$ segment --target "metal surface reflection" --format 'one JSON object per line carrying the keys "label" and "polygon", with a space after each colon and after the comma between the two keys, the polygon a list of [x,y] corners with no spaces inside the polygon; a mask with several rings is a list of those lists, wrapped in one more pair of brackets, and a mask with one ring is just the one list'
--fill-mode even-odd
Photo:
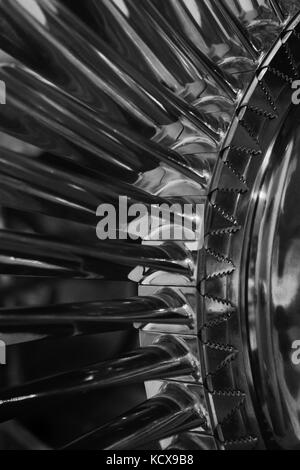
{"label": "metal surface reflection", "polygon": [[250,294],[250,310],[254,323],[252,327],[253,365],[254,374],[259,376],[259,397],[276,441],[282,448],[300,448],[300,409],[299,405],[300,387],[300,368],[292,362],[293,345],[300,337],[300,321],[299,312],[300,292],[299,288],[300,278],[299,264],[300,260],[300,231],[298,209],[300,203],[299,192],[300,165],[299,160],[299,133],[300,117],[299,110],[295,107],[284,121],[270,154],[270,160],[260,189],[252,241],[252,259],[249,284]]}
{"label": "metal surface reflection", "polygon": [[132,450],[141,447],[145,441],[152,443],[158,438],[163,439],[175,434],[181,433],[188,429],[194,428],[206,428],[206,421],[205,417],[197,406],[194,396],[185,389],[175,385],[170,385],[157,396],[148,400],[148,401],[132,410],[127,414],[67,445],[64,449],[69,450],[92,449],[98,448],[108,450]]}
{"label": "metal surface reflection", "polygon": [[[0,0],[0,81],[6,83],[6,103],[0,106],[0,331],[8,345],[8,367],[0,378],[0,421],[17,418],[32,426],[42,409],[48,423],[55,422],[53,448],[124,450],[156,446],[162,449],[255,449],[300,447],[299,370],[293,358],[294,345],[300,343],[299,301],[300,230],[298,221],[299,191],[300,110],[291,108],[291,83],[299,77],[300,0],[85,0]],[[144,208],[167,204],[157,225],[140,227],[147,217],[135,219],[120,203],[120,197]],[[101,241],[98,205],[112,206],[115,216],[128,212],[108,241]],[[198,210],[177,216],[186,202]],[[191,222],[180,235],[174,228]],[[150,215],[156,222],[161,215]]]}
{"label": "metal surface reflection", "polygon": [[194,374],[196,370],[196,362],[186,347],[170,338],[166,337],[155,345],[126,353],[115,359],[101,363],[89,365],[81,369],[37,381],[7,390],[0,393],[0,420],[5,421],[9,420],[42,402],[43,404],[55,399],[62,399],[75,394],[87,393],[92,391],[114,386],[124,383],[128,384],[150,380],[173,378]]}

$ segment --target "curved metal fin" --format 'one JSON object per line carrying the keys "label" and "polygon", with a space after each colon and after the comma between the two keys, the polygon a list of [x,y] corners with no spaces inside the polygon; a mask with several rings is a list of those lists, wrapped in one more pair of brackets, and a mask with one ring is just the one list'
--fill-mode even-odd
{"label": "curved metal fin", "polygon": [[44,404],[53,399],[65,399],[69,396],[118,385],[167,378],[173,378],[192,373],[194,369],[194,365],[189,354],[185,348],[173,340],[169,341],[165,337],[160,344],[126,353],[115,359],[88,366],[82,369],[39,380],[28,384],[5,390],[0,392],[0,421],[6,421],[42,402]]}
{"label": "curved metal fin", "polygon": [[185,406],[176,398],[174,401],[173,394],[167,391],[165,393],[150,399],[141,405],[133,409],[126,414],[120,417],[65,446],[63,450],[96,449],[101,448],[107,450],[133,450],[150,444],[172,436],[198,427],[205,426],[206,420],[196,407],[194,403],[190,401],[188,396],[188,402],[183,391],[182,396]]}
{"label": "curved metal fin", "polygon": [[[182,273],[192,276],[194,263],[183,245],[173,242],[166,242],[159,246],[141,245],[137,243],[129,243],[113,241],[109,242],[99,242],[89,246],[52,239],[36,235],[0,230],[0,273],[26,276],[49,277],[55,276],[64,277],[88,277],[112,279],[126,279],[132,268],[139,266],[146,268],[151,268],[169,272]],[[178,258],[174,257],[175,252]]]}

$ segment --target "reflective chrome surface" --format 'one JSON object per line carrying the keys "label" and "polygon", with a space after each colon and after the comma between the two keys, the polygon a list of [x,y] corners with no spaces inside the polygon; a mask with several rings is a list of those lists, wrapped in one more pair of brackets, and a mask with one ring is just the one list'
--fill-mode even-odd
{"label": "reflective chrome surface", "polygon": [[86,393],[98,389],[116,386],[123,383],[127,384],[156,379],[157,377],[172,378],[191,373],[196,370],[196,363],[186,347],[166,336],[154,346],[126,353],[115,359],[101,363],[90,365],[78,371],[74,371],[48,378],[41,379],[32,383],[2,391],[0,395],[0,421],[6,421],[13,418],[20,412],[24,413],[28,408],[36,406],[41,402],[45,405],[50,401],[58,398],[62,399],[75,394]]}
{"label": "reflective chrome surface", "polygon": [[299,285],[299,241],[300,237],[298,212],[300,167],[299,162],[299,136],[300,116],[298,108],[294,106],[290,110],[279,132],[271,150],[269,163],[259,191],[252,240],[251,262],[249,276],[249,300],[252,329],[251,341],[254,355],[253,360],[254,375],[259,376],[259,396],[277,444],[284,448],[300,448],[300,410],[299,405],[300,383],[300,369],[292,355],[296,358],[295,342],[299,341],[300,333],[299,299],[300,292]]}
{"label": "reflective chrome surface", "polygon": [[145,440],[151,444],[158,439],[163,439],[175,434],[181,433],[188,429],[194,429],[200,427],[206,428],[206,420],[201,411],[197,405],[196,397],[183,387],[171,385],[162,389],[158,395],[132,410],[129,413],[73,442],[64,448],[68,450],[93,449],[101,448],[107,450],[135,450],[142,446]]}
{"label": "reflective chrome surface", "polygon": [[[0,0],[0,80],[7,82],[7,103],[0,107],[0,338],[8,339],[10,365],[0,377],[0,420],[48,412],[47,420],[61,419],[62,434],[52,447],[121,450],[158,447],[165,449],[263,449],[276,439],[283,449],[298,442],[297,372],[287,363],[287,339],[297,332],[298,279],[295,271],[298,255],[296,215],[289,200],[296,198],[298,135],[290,117],[281,133],[271,159],[268,139],[284,120],[287,106],[282,106],[281,94],[298,75],[300,33],[297,29],[300,2],[275,0],[85,0]],[[194,244],[181,240],[155,241],[128,222],[121,232],[140,235],[134,240],[96,240],[96,208],[101,203],[117,204],[119,196],[128,196],[129,203],[158,204],[200,204],[201,210],[193,220],[201,235]],[[257,226],[251,226],[256,206],[256,182],[267,171],[256,217]],[[170,209],[172,221],[161,220],[157,233],[168,234],[178,212]],[[51,365],[38,362],[50,353]],[[284,323],[277,315],[288,316],[291,323]],[[80,427],[72,428],[80,412]],[[267,419],[272,433],[264,432]],[[249,259],[255,269],[247,273]],[[268,168],[264,167],[267,157],[273,164]],[[64,421],[65,407],[72,411]],[[278,350],[277,363],[271,353]]]}
{"label": "reflective chrome surface", "polygon": [[241,0],[224,0],[222,3],[226,4],[228,8],[230,8],[235,17],[237,17],[243,25],[249,35],[254,38],[255,44],[259,51],[268,50],[277,39],[282,29],[279,16],[281,13],[276,2],[272,2],[272,0],[251,0],[244,2]]}
{"label": "reflective chrome surface", "polygon": [[85,302],[79,303],[50,305],[45,307],[5,308],[0,309],[1,333],[24,333],[39,334],[43,332],[46,336],[73,334],[85,334],[131,328],[133,323],[142,325],[149,323],[157,325],[167,325],[179,328],[184,326],[189,332],[194,326],[194,310],[186,304],[184,297],[180,296],[173,288],[158,289],[152,296],[142,296],[120,300],[109,300],[100,302]]}
{"label": "reflective chrome surface", "polygon": [[[46,237],[2,230],[0,234],[1,248],[0,265],[2,274],[41,276],[93,277],[97,278],[126,279],[133,267],[138,266],[185,274],[192,277],[194,266],[191,254],[185,249],[184,245],[176,242],[166,242],[159,246],[142,245],[138,244],[129,244],[118,242],[112,244],[108,242],[97,242],[89,246],[83,246],[79,243],[71,244],[64,240],[47,239]],[[111,264],[114,259],[119,269],[117,273]],[[107,262],[111,265],[110,271]]]}

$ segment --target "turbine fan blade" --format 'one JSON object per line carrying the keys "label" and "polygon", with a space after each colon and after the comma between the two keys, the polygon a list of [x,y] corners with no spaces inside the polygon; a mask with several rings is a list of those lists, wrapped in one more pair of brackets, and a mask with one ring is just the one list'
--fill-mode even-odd
{"label": "turbine fan blade", "polygon": [[42,332],[48,336],[56,335],[77,334],[89,334],[97,332],[111,331],[129,328],[134,323],[145,324],[149,323],[160,324],[185,325],[192,326],[193,319],[182,298],[171,289],[163,289],[155,295],[146,297],[137,297],[110,301],[52,305],[44,307],[5,309],[0,309],[0,324],[2,333],[20,332],[34,334],[38,334]]}
{"label": "turbine fan blade", "polygon": [[178,387],[178,389],[171,387],[159,395],[149,400],[120,417],[65,446],[63,450],[78,450],[82,449],[89,450],[93,449],[116,450],[133,450],[158,441],[189,430],[200,427],[206,427],[206,419],[197,406],[192,397]]}
{"label": "turbine fan blade", "polygon": [[[165,20],[166,27],[173,26],[173,35],[179,31],[186,43],[192,45],[193,49],[209,57],[209,59],[219,67],[225,75],[229,72],[238,73],[253,69],[255,59],[257,55],[255,50],[247,39],[242,33],[241,29],[219,2],[215,2],[210,0],[195,0],[191,1],[179,0],[168,0],[161,2],[158,0],[154,0],[154,4]],[[144,0],[150,10],[152,4],[149,0]]]}
{"label": "turbine fan blade", "polygon": [[132,267],[140,266],[192,276],[193,262],[190,256],[181,244],[173,242],[166,242],[160,246],[141,245],[118,242],[100,242],[91,246],[85,246],[49,239],[35,235],[0,230],[0,273],[26,276],[49,277],[55,276],[68,277],[91,277],[103,279],[126,279]]}
{"label": "turbine fan blade", "polygon": [[[204,113],[198,108],[194,108],[163,89],[163,93],[140,74],[129,66],[102,41],[89,30],[75,17],[59,3],[54,0],[36,0],[36,11],[29,11],[27,2],[13,1],[8,0],[3,8],[4,22],[8,22],[8,30],[11,34],[6,33],[10,40],[7,50],[50,81],[92,109],[107,122],[109,120],[113,127],[117,123],[132,132],[151,139],[163,134],[165,143],[168,147],[180,137],[181,132],[178,128],[188,125],[184,120],[188,120],[194,124],[194,134],[203,135],[204,141],[211,139],[212,143],[218,139],[215,116]],[[39,60],[27,54],[28,43],[36,50]]]}
{"label": "turbine fan blade", "polygon": [[[0,65],[0,78],[9,84],[7,91],[7,105],[0,107],[0,127],[3,131],[60,155],[107,176],[112,175],[123,182],[136,183],[142,186],[150,179],[154,170],[162,172],[165,180],[167,172],[177,174],[179,180],[185,175],[192,181],[199,182],[198,191],[203,183],[203,162],[199,159],[199,155],[185,156],[161,146],[138,133],[134,133],[116,122],[110,124],[108,116],[98,114],[71,97],[54,85],[21,65]],[[215,146],[209,138],[203,138],[200,134],[197,146],[197,153],[215,151]],[[179,123],[174,131],[178,137],[183,131],[183,125]]]}
{"label": "turbine fan blade", "polygon": [[195,364],[192,357],[186,348],[172,339],[165,338],[156,345],[126,353],[115,359],[88,366],[81,370],[69,372],[6,390],[0,393],[0,422],[13,418],[16,414],[42,402],[56,398],[64,399],[69,396],[80,393],[85,393],[116,385],[133,383],[166,378],[173,378],[192,374],[195,368]]}
{"label": "turbine fan blade", "polygon": [[[177,95],[192,103],[202,97],[212,94],[219,95],[223,93],[234,100],[237,93],[235,80],[225,73],[199,49],[195,51],[186,41],[180,40],[178,34],[179,28],[176,27],[176,35],[169,24],[163,21],[151,4],[133,2],[126,0],[123,4],[123,9],[117,1],[101,0],[88,0],[87,5],[96,23],[95,31],[123,57],[125,58],[144,74],[151,77],[157,83],[166,85],[165,89],[173,91]],[[219,86],[220,92],[215,86]]]}
{"label": "turbine fan blade", "polygon": [[236,18],[247,32],[247,35],[259,51],[268,51],[271,46],[275,42],[283,28],[283,24],[278,16],[278,10],[275,9],[272,0],[263,0],[258,2],[257,0],[248,0],[246,3],[241,0],[222,0],[222,3],[232,12],[232,16]]}
{"label": "turbine fan blade", "polygon": [[[1,204],[6,207],[14,208],[28,212],[42,213],[51,216],[67,219],[86,224],[95,225],[97,207],[101,204],[108,203],[113,205],[117,211],[120,195],[126,195],[128,205],[139,203],[149,207],[153,205],[158,205],[168,202],[163,198],[157,197],[129,184],[123,183],[112,177],[110,178],[85,176],[80,174],[81,168],[75,166],[65,169],[61,169],[58,161],[47,164],[36,159],[32,159],[0,147],[0,186]],[[56,185],[52,184],[55,177]]]}

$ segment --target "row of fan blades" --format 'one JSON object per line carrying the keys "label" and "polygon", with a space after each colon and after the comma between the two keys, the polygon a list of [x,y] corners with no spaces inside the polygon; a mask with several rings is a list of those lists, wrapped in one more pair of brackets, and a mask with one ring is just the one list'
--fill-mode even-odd
{"label": "row of fan blades", "polygon": [[[110,360],[0,392],[0,421],[12,419],[25,409],[52,400],[124,383],[160,381],[163,385],[159,393],[125,415],[70,444],[66,448],[84,448],[131,449],[195,429],[200,434],[212,434],[204,401],[199,399],[201,384],[199,356],[192,351],[186,338],[196,341],[198,331],[196,308],[177,292],[180,287],[196,287],[203,279],[198,275],[197,252],[192,252],[184,241],[157,243],[95,241],[96,208],[101,203],[117,204],[119,196],[127,195],[130,203],[142,203],[148,206],[177,201],[195,203],[210,192],[213,172],[227,131],[242,95],[262,60],[287,23],[299,9],[299,1],[265,0],[88,0],[83,2],[48,0],[0,0],[0,46],[6,57],[0,64],[0,79],[6,83],[6,105],[0,107],[0,129],[3,133],[0,155],[0,198],[3,214],[0,235],[0,271],[4,281],[16,276],[127,280],[136,267],[141,268],[133,279],[146,285],[154,272],[163,273],[161,282],[153,281],[151,294],[120,300],[21,308],[3,308],[0,312],[0,333],[25,332],[34,335],[43,331],[44,337],[80,335],[125,329],[134,324],[140,328],[150,323],[161,333],[168,332],[168,324],[178,329],[179,335],[159,334],[152,344]],[[205,279],[231,272],[234,268],[230,260],[207,250]],[[246,184],[227,166],[223,175],[225,186],[243,192]],[[237,221],[216,209],[217,230],[236,230]],[[257,147],[256,139],[241,127],[240,138],[231,145],[240,149]],[[230,316],[233,306],[204,297],[210,307]],[[27,215],[16,226],[9,223],[8,208]],[[275,112],[267,89],[261,89],[271,112]]]}

